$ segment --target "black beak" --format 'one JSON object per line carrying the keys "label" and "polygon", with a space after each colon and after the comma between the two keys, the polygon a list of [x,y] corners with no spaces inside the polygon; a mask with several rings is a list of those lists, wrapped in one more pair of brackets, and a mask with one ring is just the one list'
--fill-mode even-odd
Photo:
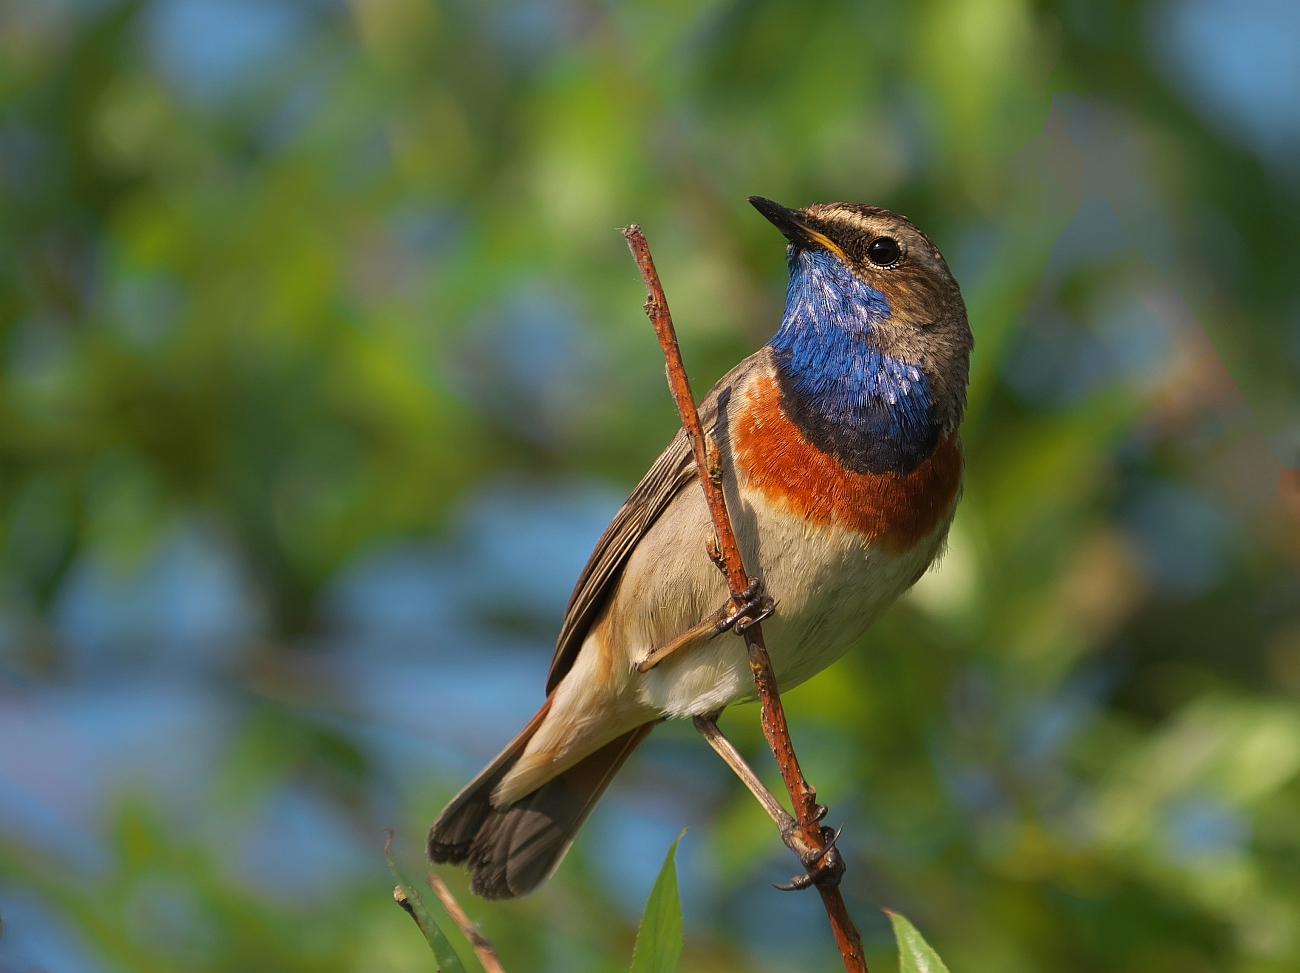
{"label": "black beak", "polygon": [[801,249],[825,248],[843,257],[843,251],[822,233],[809,226],[798,212],[761,196],[751,196],[747,199],[758,211],[780,230],[792,244]]}

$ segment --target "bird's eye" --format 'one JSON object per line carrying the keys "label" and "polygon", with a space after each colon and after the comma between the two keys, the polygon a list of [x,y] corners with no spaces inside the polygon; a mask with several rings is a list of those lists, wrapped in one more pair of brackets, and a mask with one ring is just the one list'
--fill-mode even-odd
{"label": "bird's eye", "polygon": [[896,263],[901,257],[901,249],[899,243],[891,237],[878,237],[869,244],[866,251],[868,259],[874,264],[881,267],[889,267]]}

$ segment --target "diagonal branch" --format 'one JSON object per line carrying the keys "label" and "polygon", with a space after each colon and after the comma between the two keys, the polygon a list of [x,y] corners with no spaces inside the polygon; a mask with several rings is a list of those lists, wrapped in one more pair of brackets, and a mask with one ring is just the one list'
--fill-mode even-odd
{"label": "diagonal branch", "polygon": [[464,911],[450,889],[437,873],[430,870],[428,877],[428,882],[447,913],[453,920],[470,943],[486,973],[505,973],[493,945]]}
{"label": "diagonal branch", "polygon": [[[668,382],[692,448],[715,533],[717,561],[726,578],[733,601],[739,606],[749,582],[726,506],[716,444],[706,440],[683,363],[669,309],[645,236],[635,223],[623,231],[647,289],[646,312],[653,325],[666,358]],[[792,745],[770,660],[759,623],[743,630],[749,661],[761,704],[761,723],[795,810],[798,827],[791,845],[811,872],[824,859],[837,856],[828,830],[819,823],[826,810],[817,804],[815,790],[804,778]],[[816,881],[847,973],[867,973],[859,933],[847,911],[838,884],[838,871],[831,880]]]}

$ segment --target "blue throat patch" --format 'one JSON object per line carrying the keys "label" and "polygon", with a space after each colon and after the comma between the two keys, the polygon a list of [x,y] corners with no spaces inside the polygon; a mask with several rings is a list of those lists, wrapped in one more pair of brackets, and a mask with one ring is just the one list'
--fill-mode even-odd
{"label": "blue throat patch", "polygon": [[846,469],[860,473],[909,472],[931,455],[941,428],[933,419],[929,382],[923,370],[881,353],[874,333],[892,313],[885,295],[859,280],[837,257],[824,250],[796,250],[792,246],[789,258],[790,273],[786,306],[781,325],[769,344],[775,353],[783,410],[815,447],[835,457]]}

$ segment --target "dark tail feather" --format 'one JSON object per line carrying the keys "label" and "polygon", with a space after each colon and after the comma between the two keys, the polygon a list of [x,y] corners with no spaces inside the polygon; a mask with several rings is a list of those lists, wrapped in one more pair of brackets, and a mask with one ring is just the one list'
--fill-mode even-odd
{"label": "dark tail feather", "polygon": [[552,698],[548,697],[540,709],[502,752],[453,798],[440,814],[431,827],[428,838],[428,855],[433,862],[458,864],[465,861],[474,839],[493,810],[490,799],[493,790],[515,763],[526,745],[540,726],[550,709]]}
{"label": "dark tail feather", "polygon": [[651,721],[613,741],[504,810],[493,809],[490,802],[491,791],[510,768],[541,721],[545,706],[510,746],[450,803],[434,824],[429,834],[429,855],[434,862],[466,862],[473,873],[471,891],[486,899],[511,898],[529,893],[551,875],[558,866],[592,808],[622,764],[656,724]]}

